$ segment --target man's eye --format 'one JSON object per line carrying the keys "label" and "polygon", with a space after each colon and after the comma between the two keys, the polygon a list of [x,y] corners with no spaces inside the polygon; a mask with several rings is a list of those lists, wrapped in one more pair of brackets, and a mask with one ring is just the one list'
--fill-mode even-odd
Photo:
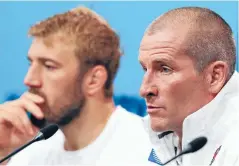
{"label": "man's eye", "polygon": [[49,70],[53,70],[57,67],[54,66],[45,64],[45,68],[47,68]]}
{"label": "man's eye", "polygon": [[172,69],[170,67],[163,65],[160,67],[160,71],[164,73],[168,73],[172,72]]}

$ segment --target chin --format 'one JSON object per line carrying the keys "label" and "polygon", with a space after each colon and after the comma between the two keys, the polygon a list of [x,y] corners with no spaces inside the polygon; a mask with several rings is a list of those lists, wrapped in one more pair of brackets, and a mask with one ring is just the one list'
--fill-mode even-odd
{"label": "chin", "polygon": [[160,119],[151,119],[151,127],[153,131],[157,132],[161,132],[168,131],[169,130],[167,126],[169,126],[164,122],[166,121],[162,119],[158,120]]}
{"label": "chin", "polygon": [[44,118],[48,121],[46,122],[52,123],[56,123],[58,120],[58,116],[53,113],[49,111],[44,113]]}

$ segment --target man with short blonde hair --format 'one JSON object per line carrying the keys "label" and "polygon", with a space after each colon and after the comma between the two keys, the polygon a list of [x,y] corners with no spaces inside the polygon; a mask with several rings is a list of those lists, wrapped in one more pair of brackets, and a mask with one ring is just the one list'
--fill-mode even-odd
{"label": "man with short blonde hair", "polygon": [[30,64],[24,83],[30,90],[23,94],[20,99],[0,105],[0,126],[1,130],[0,139],[0,155],[4,156],[17,147],[19,147],[34,136],[38,130],[37,126],[32,125],[25,113],[29,112],[38,119],[44,119],[49,123],[54,123],[58,124],[61,130],[48,140],[33,144],[15,156],[9,161],[8,165],[102,165],[144,165],[147,163],[148,153],[151,149],[150,143],[143,127],[140,117],[128,112],[120,106],[115,106],[113,100],[113,81],[117,72],[121,55],[119,37],[103,18],[87,8],[81,7],[56,15],[38,23],[30,28],[29,35],[34,38],[28,53],[28,57]]}

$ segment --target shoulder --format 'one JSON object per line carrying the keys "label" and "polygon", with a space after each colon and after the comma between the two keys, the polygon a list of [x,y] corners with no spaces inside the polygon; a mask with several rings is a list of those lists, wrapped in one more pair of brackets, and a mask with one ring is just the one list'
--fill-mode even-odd
{"label": "shoulder", "polygon": [[148,137],[148,135],[145,129],[143,121],[143,117],[141,117],[135,114],[128,111],[122,107],[120,106],[118,106],[115,113],[116,113],[115,115],[117,116],[118,124],[125,132],[131,132],[130,136],[131,134],[132,136],[132,131],[134,131],[135,135],[138,133],[142,134]]}
{"label": "shoulder", "polygon": [[114,148],[111,150],[117,153],[125,159],[129,158],[128,159],[127,161],[131,160],[145,162],[148,160],[148,157],[152,148],[150,140],[148,135],[143,125],[142,117],[141,117],[130,112],[121,107],[118,107],[116,111],[119,111],[115,114],[117,117],[117,122],[115,122],[116,127],[110,141]]}
{"label": "shoulder", "polygon": [[121,116],[128,119],[133,120],[131,119],[136,120],[140,120],[143,118],[138,115],[129,111],[122,107],[123,106],[118,105],[116,108],[115,113],[119,116]]}

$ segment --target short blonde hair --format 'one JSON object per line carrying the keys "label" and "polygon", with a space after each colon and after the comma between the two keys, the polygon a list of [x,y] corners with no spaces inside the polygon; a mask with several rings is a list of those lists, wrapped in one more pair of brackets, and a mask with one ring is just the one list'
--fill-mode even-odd
{"label": "short blonde hair", "polygon": [[89,9],[85,7],[79,7],[63,13],[55,15],[51,17],[32,26],[29,31],[29,35],[33,37],[38,37],[46,39],[45,41],[49,44],[54,44],[52,40],[49,39],[52,37],[61,37],[62,41],[67,42],[67,46],[73,46],[75,55],[79,57],[81,65],[85,69],[81,69],[85,72],[90,68],[98,65],[102,65],[106,68],[108,75],[107,80],[105,84],[105,96],[110,98],[113,94],[112,84],[118,69],[121,55],[119,38],[115,31],[110,27],[106,20],[96,13]]}

